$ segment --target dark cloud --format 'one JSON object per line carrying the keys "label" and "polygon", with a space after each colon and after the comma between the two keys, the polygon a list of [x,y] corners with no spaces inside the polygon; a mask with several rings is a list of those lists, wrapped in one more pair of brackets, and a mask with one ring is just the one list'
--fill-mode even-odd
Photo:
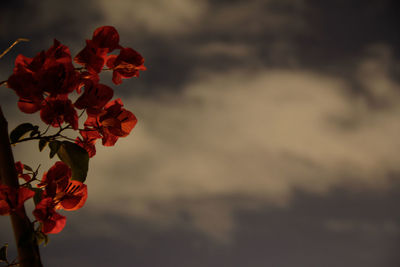
{"label": "dark cloud", "polygon": [[[229,5],[221,1],[207,1],[197,2],[178,0],[171,2],[160,0],[155,3],[120,1],[113,2],[103,1],[98,2],[88,1],[81,3],[65,1],[22,1],[10,2],[2,8],[1,44],[4,48],[10,41],[22,36],[32,38],[32,43],[24,48],[33,52],[42,49],[44,43],[50,44],[53,37],[61,39],[77,51],[83,44],[83,38],[88,38],[95,27],[102,24],[113,24],[120,30],[124,44],[135,47],[145,55],[151,74],[145,73],[137,83],[137,91],[143,93],[162,90],[181,91],[197,70],[209,69],[214,71],[229,70],[239,65],[250,67],[258,66],[296,68],[308,68],[319,72],[323,71],[350,79],[354,76],[353,69],[370,45],[383,43],[393,49],[393,56],[398,59],[399,35],[394,26],[397,22],[397,7],[394,1],[337,1],[329,3],[317,1],[286,0],[252,1],[229,1]],[[241,46],[242,54],[225,52]],[[215,46],[225,47],[218,51]],[[129,94],[130,90],[124,88],[124,92]]]}

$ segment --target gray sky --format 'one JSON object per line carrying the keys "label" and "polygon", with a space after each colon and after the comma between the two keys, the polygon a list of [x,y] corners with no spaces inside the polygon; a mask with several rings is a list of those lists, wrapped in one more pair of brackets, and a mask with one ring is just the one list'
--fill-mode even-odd
{"label": "gray sky", "polygon": [[[146,72],[116,88],[116,96],[122,98],[126,107],[135,113],[140,121],[130,136],[119,140],[114,148],[98,147],[98,154],[91,160],[88,179],[89,197],[84,209],[67,213],[67,226],[60,234],[52,235],[50,245],[41,249],[45,266],[191,266],[307,266],[392,267],[399,265],[400,227],[399,196],[400,148],[399,33],[396,27],[398,10],[395,1],[350,1],[260,0],[246,1],[142,0],[44,1],[7,1],[0,9],[0,44],[3,49],[18,37],[29,37],[31,42],[20,44],[0,62],[2,81],[11,73],[15,56],[20,53],[30,57],[51,45],[54,37],[70,47],[73,55],[79,51],[97,26],[114,25],[120,33],[121,44],[138,50],[145,58]],[[1,104],[12,127],[24,121],[39,121],[36,115],[19,114],[13,91],[1,88]],[[52,166],[45,154],[37,152],[36,144],[21,144],[15,148],[15,158],[34,166],[40,158],[46,166]],[[8,217],[0,218],[0,242],[13,242]],[[111,77],[105,75],[103,81],[110,85]]]}

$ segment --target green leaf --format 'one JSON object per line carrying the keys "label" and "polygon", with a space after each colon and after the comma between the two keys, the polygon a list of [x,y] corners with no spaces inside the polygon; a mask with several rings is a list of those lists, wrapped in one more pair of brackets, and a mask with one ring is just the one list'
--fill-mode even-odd
{"label": "green leaf", "polygon": [[6,243],[5,245],[0,248],[0,262],[7,262],[7,254],[8,244]]}
{"label": "green leaf", "polygon": [[45,234],[41,231],[36,231],[35,234],[38,246],[39,245],[42,243],[44,243],[45,247],[48,244],[49,240],[48,235]]}
{"label": "green leaf", "polygon": [[40,139],[39,142],[39,147],[40,153],[44,148],[49,142],[47,141],[49,140],[44,139]]}
{"label": "green leaf", "polygon": [[35,194],[33,198],[35,206],[39,203],[42,199],[43,190],[39,188],[35,188],[31,187],[30,189],[35,192]]}
{"label": "green leaf", "polygon": [[66,164],[71,168],[72,174],[72,179],[77,180],[81,182],[85,182],[88,170],[89,156],[86,150],[78,145],[74,143],[67,141],[62,141],[60,146],[57,152],[58,157]]}
{"label": "green leaf", "polygon": [[34,128],[30,134],[30,137],[34,137],[35,135],[38,136],[39,136],[40,132],[38,129],[39,129],[39,126],[34,126]]}
{"label": "green leaf", "polygon": [[12,144],[16,143],[25,135],[29,132],[35,130],[37,126],[34,126],[30,123],[23,123],[16,127],[10,134],[10,140]]}
{"label": "green leaf", "polygon": [[61,145],[61,142],[59,141],[54,140],[49,143],[50,153],[50,158],[53,158],[54,156],[58,151]]}
{"label": "green leaf", "polygon": [[25,170],[33,172],[33,169],[29,166],[24,164],[24,167],[23,167]]}

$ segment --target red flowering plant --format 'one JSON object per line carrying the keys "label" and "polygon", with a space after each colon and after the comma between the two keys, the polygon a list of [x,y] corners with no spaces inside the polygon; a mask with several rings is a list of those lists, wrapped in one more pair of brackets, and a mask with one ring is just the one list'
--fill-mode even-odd
{"label": "red flowering plant", "polygon": [[[57,211],[61,210],[72,211],[80,208],[84,205],[88,195],[86,181],[89,158],[95,157],[97,140],[101,139],[104,146],[114,146],[118,139],[128,136],[138,121],[133,113],[124,108],[121,99],[112,100],[114,93],[112,88],[100,82],[99,74],[103,71],[112,71],[112,82],[117,85],[122,83],[122,79],[140,76],[138,72],[146,70],[143,57],[132,48],[120,46],[118,30],[111,26],[103,26],[95,30],[91,39],[86,41],[86,45],[73,59],[68,47],[56,40],[48,50],[40,52],[32,58],[21,55],[17,56],[12,74],[7,80],[0,83],[13,90],[19,98],[17,106],[24,113],[39,113],[41,119],[48,127],[44,130],[30,123],[23,123],[16,127],[5,140],[1,138],[0,157],[1,170],[0,191],[0,215],[11,215],[14,220],[27,220],[24,204],[26,200],[33,198],[35,205],[33,212],[34,220],[25,227],[23,236],[16,234],[20,266],[41,266],[40,257],[25,254],[29,242],[34,243],[33,250],[37,249],[36,244],[48,240],[47,234],[59,233],[66,224],[66,217]],[[11,158],[14,163],[12,152],[7,154],[8,146],[37,139],[40,152],[49,146],[50,158],[56,156],[60,159],[39,179],[39,168],[34,169],[17,161],[11,168],[11,174],[5,171],[6,160]],[[0,261],[10,262],[2,256],[4,247],[0,251]],[[6,122],[0,108],[0,124]],[[71,139],[71,133],[76,133],[76,137]],[[24,181],[20,185],[18,178]],[[19,227],[13,224],[14,230]],[[32,233],[27,235],[30,228]],[[74,66],[74,62],[80,66]]]}

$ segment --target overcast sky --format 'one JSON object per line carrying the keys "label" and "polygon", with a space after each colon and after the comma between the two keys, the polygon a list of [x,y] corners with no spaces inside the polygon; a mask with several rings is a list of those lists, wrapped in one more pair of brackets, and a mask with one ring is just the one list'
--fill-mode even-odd
{"label": "overcast sky", "polygon": [[[122,46],[132,47],[144,55],[147,71],[115,88],[116,96],[122,98],[126,108],[134,112],[139,121],[131,135],[121,139],[111,148],[98,146],[97,155],[91,160],[88,179],[89,197],[84,209],[62,213],[67,216],[67,225],[60,234],[50,236],[52,242],[41,250],[44,266],[111,266],[172,267],[235,266],[395,267],[399,266],[400,230],[400,119],[399,10],[395,1],[384,0],[366,1],[269,0],[233,1],[159,0],[37,1],[5,1],[0,8],[0,50],[6,49],[16,38],[25,37],[31,40],[16,47],[0,61],[1,81],[11,74],[15,56],[21,53],[31,57],[41,50],[49,48],[54,38],[69,46],[75,56],[98,26],[111,25],[118,29]],[[1,104],[11,128],[25,121],[39,121],[38,116],[22,114],[17,110],[15,93],[4,87],[0,90]],[[15,149],[15,158],[31,165],[51,166],[46,153],[39,154],[35,144],[20,144]],[[12,242],[11,227],[6,216],[0,219],[0,242]],[[110,85],[111,76],[105,75],[102,80]]]}

